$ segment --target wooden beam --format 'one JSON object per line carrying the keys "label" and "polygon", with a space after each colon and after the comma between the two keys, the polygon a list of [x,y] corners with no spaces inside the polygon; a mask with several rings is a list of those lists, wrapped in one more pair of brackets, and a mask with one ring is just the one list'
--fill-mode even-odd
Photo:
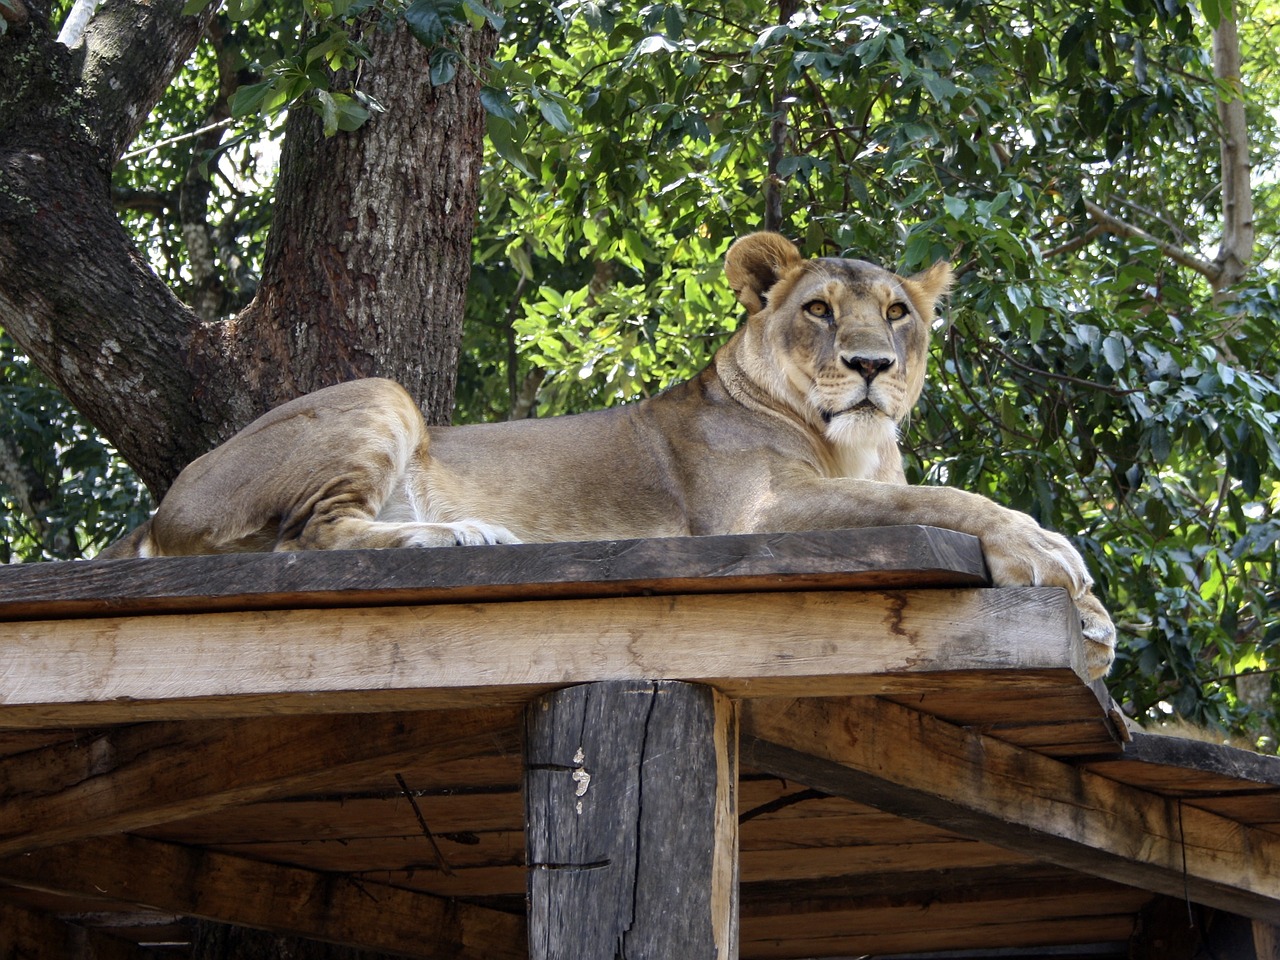
{"label": "wooden beam", "polygon": [[1148,892],[1061,870],[1041,878],[1028,871],[959,871],[939,870],[937,880],[925,874],[914,874],[879,886],[873,876],[852,885],[835,878],[828,884],[779,885],[764,899],[758,890],[743,890],[742,956],[769,955],[800,957],[846,955],[830,948],[857,943],[862,954],[883,955],[905,951],[945,951],[964,946],[980,946],[989,950],[1034,944],[1041,946],[1111,939],[1117,920],[1131,927],[1134,914],[1153,898]]}
{"label": "wooden beam", "polygon": [[526,785],[530,960],[569,960],[586,957],[634,956],[660,960],[730,960],[737,957],[737,730],[732,703],[709,687],[669,682],[592,683],[558,691],[532,703],[526,713]]}
{"label": "wooden beam", "polygon": [[1275,924],[1264,921],[1254,920],[1252,929],[1255,953],[1258,960],[1280,960],[1280,928]]}
{"label": "wooden beam", "polygon": [[492,601],[533,598],[615,596],[624,594],[952,586],[984,586],[989,582],[977,538],[952,531],[918,525],[838,531],[471,547],[431,550],[316,551],[292,554],[256,554],[0,566],[0,620],[141,613]]}
{"label": "wooden beam", "polygon": [[358,883],[346,877],[251,861],[219,853],[133,837],[120,836],[82,841],[0,861],[0,877],[13,885],[50,893],[103,898],[201,918],[427,960],[439,958],[486,960],[525,960],[524,919],[492,910],[416,892],[369,883]]}
{"label": "wooden beam", "polygon": [[367,712],[518,703],[566,683],[661,678],[713,684],[732,697],[902,693],[961,687],[977,690],[1072,688],[1082,697],[1083,716],[1102,712],[1082,679],[1085,669],[1077,616],[1065,591],[1049,588],[702,595],[319,610],[295,610],[22,622],[5,625],[0,643],[0,675],[6,677],[0,727],[79,725],[273,713]]}
{"label": "wooden beam", "polygon": [[236,804],[340,786],[351,779],[385,772],[388,790],[396,788],[393,776],[399,764],[454,760],[496,741],[518,751],[519,710],[508,708],[450,713],[430,713],[274,718],[137,725],[0,761],[0,857],[72,840],[120,832],[207,813]]}
{"label": "wooden beam", "polygon": [[885,701],[863,700],[752,701],[743,705],[743,764],[1047,861],[1123,883],[1273,922],[1280,917],[1280,836],[1231,821],[1175,800],[1148,793]]}

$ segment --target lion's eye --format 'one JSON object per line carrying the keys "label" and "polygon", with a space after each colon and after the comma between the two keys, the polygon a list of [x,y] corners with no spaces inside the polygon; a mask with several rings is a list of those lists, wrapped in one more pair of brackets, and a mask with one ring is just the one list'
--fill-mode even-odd
{"label": "lion's eye", "polygon": [[909,312],[907,306],[901,302],[894,302],[887,308],[885,316],[890,321],[897,321],[905,318]]}
{"label": "lion's eye", "polygon": [[826,302],[822,300],[812,300],[805,304],[803,309],[810,315],[818,319],[829,320],[832,316],[832,311],[830,305]]}

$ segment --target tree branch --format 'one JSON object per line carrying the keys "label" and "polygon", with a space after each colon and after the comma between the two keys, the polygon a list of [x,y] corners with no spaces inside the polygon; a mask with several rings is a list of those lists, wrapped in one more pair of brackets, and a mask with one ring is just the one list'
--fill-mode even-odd
{"label": "tree branch", "polygon": [[139,3],[126,0],[107,0],[89,21],[84,33],[85,56],[80,81],[86,107],[95,120],[89,125],[105,157],[113,164],[136,135],[150,111],[205,30],[218,5],[213,2],[197,16],[181,16],[185,0],[157,0],[153,3]]}
{"label": "tree branch", "polygon": [[66,18],[58,36],[58,42],[68,47],[75,47],[82,41],[85,29],[96,10],[99,4],[99,0],[76,0]]}
{"label": "tree branch", "polygon": [[116,209],[161,215],[165,210],[175,207],[177,203],[176,197],[166,191],[144,190],[112,186],[112,200]]}
{"label": "tree branch", "polygon": [[158,0],[153,4],[109,0],[85,31],[85,54],[74,53],[55,41],[46,15],[36,12],[28,29],[7,35],[5,56],[0,57],[0,161],[5,186],[0,192],[0,323],[59,388],[122,451],[154,493],[162,492],[181,466],[211,445],[210,415],[196,398],[191,367],[173,357],[189,358],[195,318],[143,261],[116,216],[110,189],[110,171],[118,155],[200,37],[204,20],[178,17],[184,0]]}
{"label": "tree branch", "polygon": [[1104,227],[1098,224],[1094,224],[1082,234],[1065,242],[1058,246],[1042,253],[1043,259],[1049,259],[1069,253],[1086,246],[1095,238],[1106,231]]}
{"label": "tree branch", "polygon": [[[765,206],[763,228],[770,231],[781,231],[784,220],[782,197],[783,181],[778,173],[779,164],[784,157],[788,130],[788,99],[789,91],[784,80],[780,77],[775,79],[776,84],[773,97],[770,136],[771,145],[767,161],[767,171],[764,187]],[[798,9],[798,0],[778,0],[778,23],[786,25]]]}
{"label": "tree branch", "polygon": [[1084,205],[1091,218],[1106,231],[1116,235],[1144,241],[1155,246],[1168,258],[1205,276],[1216,289],[1221,273],[1220,268],[1214,263],[1203,259],[1176,245],[1161,239],[1134,225],[1110,213],[1095,203],[1086,199]]}

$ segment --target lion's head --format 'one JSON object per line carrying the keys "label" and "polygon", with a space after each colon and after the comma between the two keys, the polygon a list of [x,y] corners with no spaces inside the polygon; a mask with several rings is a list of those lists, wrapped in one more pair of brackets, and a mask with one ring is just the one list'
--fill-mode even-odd
{"label": "lion's head", "polygon": [[736,241],[727,253],[726,272],[732,289],[749,313],[737,359],[744,372],[776,402],[787,406],[837,447],[876,448],[906,418],[923,389],[930,326],[936,302],[951,285],[951,266],[943,261],[913,277],[904,277],[862,260],[830,258],[804,260],[792,243],[776,233],[756,233]]}

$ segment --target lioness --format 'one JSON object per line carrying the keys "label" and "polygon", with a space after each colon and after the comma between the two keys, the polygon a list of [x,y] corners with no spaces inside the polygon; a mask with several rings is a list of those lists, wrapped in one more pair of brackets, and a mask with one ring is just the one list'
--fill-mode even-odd
{"label": "lioness", "polygon": [[946,487],[906,486],[896,432],[923,389],[931,317],[952,279],[946,262],[906,279],[859,259],[803,259],[793,244],[775,233],[756,233],[736,241],[726,256],[726,276],[749,317],[700,375],[648,400],[596,413],[477,426],[427,427],[411,396],[394,382],[374,378],[331,386],[274,409],[183,470],[151,520],[101,554],[108,557],[610,539],[826,529],[911,523],[954,529],[980,538],[995,585],[1056,585],[1069,591],[1080,613],[1092,675],[1105,674],[1113,657],[1114,627],[1095,596],[1082,558],[1066,539],[981,496]]}

